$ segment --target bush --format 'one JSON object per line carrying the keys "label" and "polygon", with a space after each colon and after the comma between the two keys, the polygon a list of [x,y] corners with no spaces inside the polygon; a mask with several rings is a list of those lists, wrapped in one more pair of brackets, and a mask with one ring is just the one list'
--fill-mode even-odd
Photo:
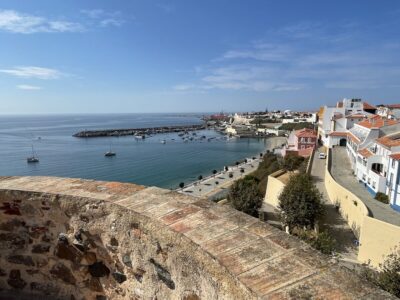
{"label": "bush", "polygon": [[388,204],[389,202],[389,197],[385,194],[381,192],[379,192],[375,195],[375,199],[385,204]]}
{"label": "bush", "polygon": [[396,297],[400,297],[400,256],[397,248],[393,253],[387,256],[383,263],[379,267],[379,271],[374,270],[369,268],[365,268],[361,273],[362,277],[366,279],[379,287],[384,290],[396,296]]}
{"label": "bush", "polygon": [[301,165],[305,160],[303,157],[295,155],[286,155],[282,162],[281,161],[282,168],[288,171],[293,171],[299,168]]}
{"label": "bush", "polygon": [[233,207],[238,210],[246,213],[253,216],[258,216],[258,209],[262,206],[263,198],[261,194],[258,189],[258,183],[257,179],[253,176],[245,176],[245,177],[234,182],[230,189],[228,196],[228,200]]}
{"label": "bush", "polygon": [[299,130],[304,128],[308,128],[313,129],[314,127],[315,126],[311,123],[307,122],[302,122],[298,123],[289,123],[283,124],[278,128],[281,130],[286,130],[290,131],[295,130]]}
{"label": "bush", "polygon": [[282,222],[291,229],[295,227],[304,228],[302,227],[310,228],[314,227],[315,222],[323,213],[323,207],[321,202],[322,196],[321,194],[313,183],[311,177],[306,174],[297,174],[291,176],[288,183],[287,183],[279,197],[279,206],[281,213]]}
{"label": "bush", "polygon": [[312,247],[321,252],[328,255],[332,254],[335,249],[336,243],[332,236],[326,231],[322,231],[324,232],[317,233],[313,231],[297,229],[293,231],[293,234],[297,236],[312,246]]}

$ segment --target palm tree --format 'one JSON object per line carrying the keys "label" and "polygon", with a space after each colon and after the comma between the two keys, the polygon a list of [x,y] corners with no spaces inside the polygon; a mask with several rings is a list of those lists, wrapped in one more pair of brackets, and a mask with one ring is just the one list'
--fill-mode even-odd
{"label": "palm tree", "polygon": [[228,177],[229,175],[229,178],[233,178],[233,173],[229,173]]}
{"label": "palm tree", "polygon": [[240,164],[237,160],[235,163],[236,167],[237,166]]}
{"label": "palm tree", "polygon": [[215,178],[215,174],[217,174],[217,170],[214,169],[212,172]]}
{"label": "palm tree", "polygon": [[202,180],[203,178],[202,174],[201,176],[200,174],[198,177],[198,180]]}
{"label": "palm tree", "polygon": [[183,188],[185,186],[184,182],[180,182],[179,185],[180,188]]}
{"label": "palm tree", "polygon": [[220,183],[217,181],[215,181],[215,185],[218,185]]}

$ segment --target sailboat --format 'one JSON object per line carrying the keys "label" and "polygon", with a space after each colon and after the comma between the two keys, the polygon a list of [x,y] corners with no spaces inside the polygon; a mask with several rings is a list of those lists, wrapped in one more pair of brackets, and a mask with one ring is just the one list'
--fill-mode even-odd
{"label": "sailboat", "polygon": [[27,158],[27,163],[35,163],[39,162],[39,158],[35,155],[34,149],[32,144],[32,156],[31,156]]}
{"label": "sailboat", "polygon": [[109,157],[116,156],[116,153],[112,151],[111,144],[110,142],[110,150],[105,153],[104,156]]}

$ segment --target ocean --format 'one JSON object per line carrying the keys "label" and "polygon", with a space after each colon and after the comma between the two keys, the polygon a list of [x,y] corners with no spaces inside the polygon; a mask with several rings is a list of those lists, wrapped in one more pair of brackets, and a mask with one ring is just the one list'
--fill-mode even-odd
{"label": "ocean", "polygon": [[[176,188],[181,181],[187,183],[195,180],[199,175],[208,176],[214,169],[219,170],[226,165],[233,165],[236,161],[256,155],[265,150],[269,140],[252,138],[225,140],[223,135],[213,130],[198,131],[197,136],[205,135],[207,140],[194,140],[186,143],[176,133],[155,135],[142,140],[137,140],[133,136],[115,137],[81,138],[71,137],[75,133],[82,130],[151,127],[175,125],[202,124],[201,115],[197,114],[92,114],[88,115],[38,115],[0,116],[0,176],[22,175],[37,176],[35,175],[69,177],[113,181],[129,182],[149,186],[156,186],[166,188]],[[28,164],[25,159],[31,155],[32,144],[41,162],[34,164]],[[105,157],[104,153],[109,150],[111,145],[116,157]],[[166,140],[165,144],[160,142]]]}

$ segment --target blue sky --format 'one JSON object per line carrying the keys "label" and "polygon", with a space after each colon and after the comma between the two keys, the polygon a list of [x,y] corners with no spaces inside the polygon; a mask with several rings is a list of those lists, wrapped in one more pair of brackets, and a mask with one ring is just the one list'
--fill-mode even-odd
{"label": "blue sky", "polygon": [[0,113],[84,113],[121,112],[179,112],[248,111],[283,108],[294,109],[316,109],[323,104],[332,104],[344,97],[360,97],[374,104],[400,102],[400,2],[396,0],[374,1],[312,1],[194,0],[168,1],[136,0],[86,1],[0,0]]}

